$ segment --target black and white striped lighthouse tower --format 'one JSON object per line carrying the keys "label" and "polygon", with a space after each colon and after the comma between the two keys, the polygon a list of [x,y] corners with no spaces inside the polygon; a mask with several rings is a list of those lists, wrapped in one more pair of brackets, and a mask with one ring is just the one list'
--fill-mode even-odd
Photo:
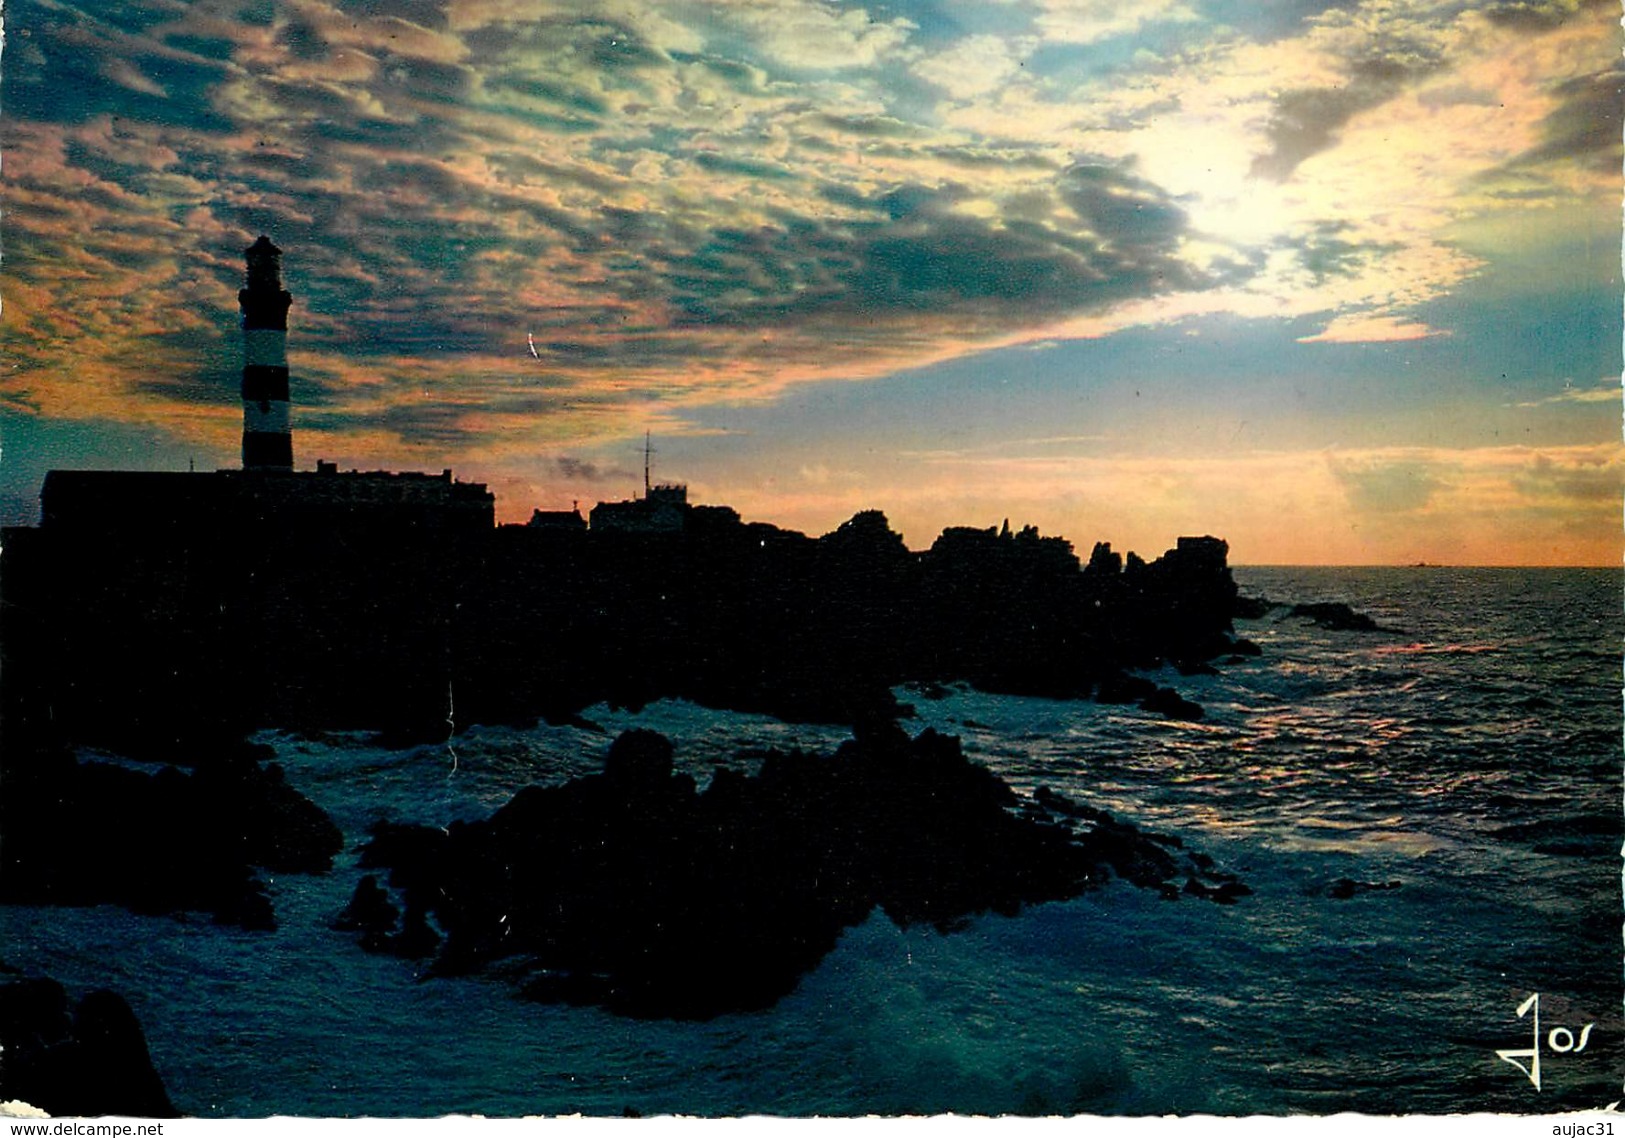
{"label": "black and white striped lighthouse tower", "polygon": [[289,374],[286,357],[287,312],[291,304],[291,294],[283,289],[280,274],[281,251],[263,234],[246,251],[246,286],[239,293],[244,341],[242,392],[244,414],[242,457],[244,470],[293,470],[293,460],[289,413]]}

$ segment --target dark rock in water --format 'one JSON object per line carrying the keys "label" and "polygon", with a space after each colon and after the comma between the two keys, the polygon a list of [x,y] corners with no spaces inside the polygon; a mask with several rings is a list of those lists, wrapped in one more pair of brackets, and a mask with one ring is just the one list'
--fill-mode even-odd
{"label": "dark rock in water", "polygon": [[[372,826],[370,840],[361,847],[359,863],[363,868],[379,868],[411,866],[439,859],[451,829],[384,822]],[[537,788],[526,788],[520,795]],[[397,873],[392,873],[391,878],[393,883]]]}
{"label": "dark rock in water", "polygon": [[39,977],[14,980],[0,986],[0,1029],[4,1034],[7,1059],[5,1064],[0,1064],[0,1079],[16,1061],[14,1044],[37,1043],[42,1043],[66,1038],[72,1028],[66,993],[60,983],[51,978]]}
{"label": "dark rock in water", "polygon": [[1154,696],[1158,689],[1156,684],[1143,677],[1118,673],[1103,678],[1095,694],[1096,701],[1101,703],[1116,704],[1124,704],[1140,701]]}
{"label": "dark rock in water", "polygon": [[334,920],[332,927],[340,931],[357,931],[383,934],[394,930],[399,917],[399,909],[391,902],[387,893],[380,885],[376,876],[368,874],[359,881],[349,903]]}
{"label": "dark rock in water", "polygon": [[430,925],[426,912],[418,898],[409,899],[404,918],[374,875],[367,875],[359,882],[351,902],[331,925],[338,931],[360,931],[359,945],[367,952],[418,960],[433,956],[441,942],[440,934]]}
{"label": "dark rock in water", "polygon": [[656,732],[644,729],[635,729],[624,732],[612,742],[604,766],[604,777],[617,786],[629,790],[639,787],[657,788],[670,779],[673,772],[673,749],[669,740]]}
{"label": "dark rock in water", "polygon": [[1230,647],[1235,655],[1246,657],[1257,657],[1263,654],[1262,648],[1256,642],[1244,637],[1236,637]]}
{"label": "dark rock in water", "polygon": [[441,938],[430,926],[424,909],[417,906],[409,906],[403,919],[401,931],[387,940],[387,952],[409,959],[422,959],[431,956],[439,947]]}
{"label": "dark rock in water", "polygon": [[80,1064],[87,1083],[81,1109],[88,1114],[120,1114],[173,1116],[177,1114],[153,1066],[145,1037],[133,1012],[124,998],[108,990],[95,990],[86,995],[74,1013],[72,1035],[81,1048]]}
{"label": "dark rock in water", "polygon": [[253,867],[280,872],[324,872],[342,845],[342,835],[321,810],[287,784],[277,764],[262,766],[243,752],[226,754],[188,774],[170,766],[149,773],[108,763],[76,761],[71,755],[44,749],[26,757],[6,755],[6,792],[0,799],[0,901],[35,904],[119,904],[144,913],[208,912],[216,922],[254,929],[275,928],[274,916]]}
{"label": "dark rock in water", "polygon": [[1332,899],[1349,899],[1361,893],[1399,889],[1403,883],[1398,881],[1378,882],[1359,881],[1347,878],[1339,878],[1326,887],[1324,895]]}
{"label": "dark rock in water", "polygon": [[342,833],[320,808],[287,784],[282,766],[272,761],[261,768],[249,762],[201,764],[192,775],[194,808],[216,816],[227,830],[241,832],[241,857],[249,864],[284,873],[319,873],[327,871],[342,846]]}
{"label": "dark rock in water", "polygon": [[249,880],[243,889],[214,903],[211,919],[215,925],[233,926],[252,931],[275,931],[277,927],[274,910],[262,884],[256,880]]}
{"label": "dark rock in water", "polygon": [[84,1116],[179,1117],[153,1065],[139,1022],[123,998],[107,990],[92,991],[73,1008],[63,987],[49,977],[14,980],[0,987],[0,1043],[6,1060],[0,1066],[0,1101],[19,1100],[55,1116]]}
{"label": "dark rock in water", "polygon": [[1076,895],[1112,873],[1154,889],[1195,867],[1159,843],[1089,807],[1046,793],[1022,816],[1016,794],[990,771],[965,759],[957,740],[926,730],[915,739],[884,717],[868,720],[830,757],[769,751],[753,777],[720,768],[702,793],[687,776],[672,774],[670,743],[649,732],[630,732],[615,740],[604,773],[557,786],[525,788],[485,821],[438,827],[379,825],[361,854],[364,866],[389,868],[391,885],[405,895],[408,928],[397,939],[373,934],[362,947],[402,953],[416,913],[431,916],[445,935],[430,971],[441,975],[477,972],[500,963],[532,999],[599,1005],[637,1016],[700,1018],[772,1005],[833,947],[841,932],[879,907],[896,922],[952,930],[981,912],[1013,913],[1024,905]]}
{"label": "dark rock in water", "polygon": [[1236,619],[1260,619],[1279,605],[1265,597],[1251,597],[1239,594],[1235,599],[1232,609],[1233,615]]}
{"label": "dark rock in water", "polygon": [[1573,857],[1586,857],[1595,856],[1600,852],[1597,842],[1576,839],[1551,842],[1537,843],[1531,847],[1533,852],[1550,856]]}
{"label": "dark rock in water", "polygon": [[1109,812],[1070,800],[1046,787],[1039,787],[1033,801],[1042,811],[1084,823],[1077,839],[1095,862],[1137,886],[1158,889],[1166,899],[1177,899],[1181,891],[1180,880],[1184,878],[1184,892],[1215,900],[1221,887],[1231,884],[1230,899],[1249,891],[1231,875],[1215,871],[1213,860],[1205,854],[1184,851],[1184,842],[1176,836],[1149,833],[1117,820]]}
{"label": "dark rock in water", "polygon": [[1205,712],[1201,706],[1184,698],[1171,688],[1158,688],[1141,700],[1141,708],[1158,713],[1170,718],[1191,721],[1203,719]]}
{"label": "dark rock in water", "polygon": [[1034,795],[1034,800],[1038,805],[1046,810],[1069,817],[1094,823],[1112,825],[1115,821],[1110,813],[1084,803],[1077,803],[1067,799],[1047,786],[1039,786]]}
{"label": "dark rock in water", "polygon": [[1204,882],[1193,876],[1186,880],[1184,892],[1220,904],[1234,904],[1242,897],[1252,895],[1252,889],[1239,881],[1229,878]]}
{"label": "dark rock in water", "polygon": [[[1498,827],[1490,832],[1490,836],[1504,840],[1535,840],[1561,838],[1596,837],[1612,841],[1618,838],[1625,824],[1618,814],[1593,813],[1545,818],[1535,821]],[[1503,801],[1514,807],[1525,807],[1525,802],[1515,796],[1504,796]]]}
{"label": "dark rock in water", "polygon": [[1379,632],[1384,630],[1368,615],[1353,610],[1349,605],[1339,602],[1317,602],[1292,605],[1287,616],[1307,618],[1318,626],[1331,630],[1364,631]]}
{"label": "dark rock in water", "polygon": [[[1500,827],[1490,832],[1497,839],[1532,843],[1531,847],[1535,852],[1555,856],[1599,856],[1619,847],[1625,826],[1618,814],[1583,814],[1568,816],[1561,815],[1536,821]],[[1521,809],[1525,804],[1514,799],[1514,805]]]}

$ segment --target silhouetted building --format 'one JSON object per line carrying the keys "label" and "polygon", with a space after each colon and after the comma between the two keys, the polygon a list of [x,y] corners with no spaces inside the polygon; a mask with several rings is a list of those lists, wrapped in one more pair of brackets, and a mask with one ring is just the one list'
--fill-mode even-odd
{"label": "silhouetted building", "polygon": [[643,498],[616,502],[601,502],[590,512],[590,527],[594,532],[680,533],[685,530],[690,508],[687,499],[687,486],[675,484],[649,486]]}
{"label": "silhouetted building", "polygon": [[183,546],[193,544],[220,546],[249,526],[304,530],[334,527],[376,532],[389,529],[451,539],[488,532],[494,524],[494,497],[483,484],[454,481],[449,470],[439,474],[339,471],[333,464],[319,463],[317,473],[224,471],[195,473],[55,470],[47,473],[41,493],[41,530],[50,534],[96,537],[125,544],[162,541]]}
{"label": "silhouetted building", "polygon": [[568,511],[544,511],[540,509],[534,509],[531,517],[526,525],[529,529],[576,533],[584,533],[587,529],[587,521],[580,513],[578,507]]}

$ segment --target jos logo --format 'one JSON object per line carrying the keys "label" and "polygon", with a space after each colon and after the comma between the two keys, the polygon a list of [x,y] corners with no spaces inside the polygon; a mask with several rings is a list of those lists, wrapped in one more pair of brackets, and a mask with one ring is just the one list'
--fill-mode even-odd
{"label": "jos logo", "polygon": [[[1532,1047],[1525,1049],[1496,1050],[1496,1056],[1520,1069],[1530,1080],[1537,1091],[1541,1088],[1541,1057],[1542,1039],[1540,1022],[1539,993],[1534,993],[1516,1011],[1520,1019],[1533,1010]],[[1584,1024],[1577,1037],[1571,1029],[1560,1026],[1549,1029],[1544,1041],[1550,1051],[1560,1054],[1581,1052],[1585,1049],[1595,1022]],[[1520,1060],[1528,1060],[1527,1066]]]}

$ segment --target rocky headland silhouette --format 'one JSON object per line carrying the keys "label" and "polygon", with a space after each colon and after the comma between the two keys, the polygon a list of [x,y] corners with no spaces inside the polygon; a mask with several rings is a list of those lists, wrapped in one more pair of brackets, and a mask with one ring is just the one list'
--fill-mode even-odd
{"label": "rocky headland silhouette", "polygon": [[[821,538],[742,519],[728,507],[689,506],[680,487],[656,488],[587,524],[494,525],[484,489],[427,475],[341,474],[323,463],[315,473],[224,471],[209,476],[63,472],[47,482],[42,527],[7,531],[0,581],[6,623],[0,671],[5,743],[0,755],[0,900],[18,903],[121,904],[142,912],[204,912],[217,922],[268,929],[276,920],[257,873],[324,872],[341,846],[339,830],[246,737],[256,729],[368,729],[387,743],[430,743],[477,723],[573,722],[599,702],[635,709],[661,697],[803,721],[870,725],[870,739],[798,783],[849,842],[840,849],[761,855],[783,878],[760,892],[794,896],[796,858],[837,859],[877,882],[895,841],[852,787],[871,777],[892,813],[939,807],[983,834],[983,864],[944,859],[939,893],[961,872],[960,894],[863,893],[810,905],[802,927],[773,933],[787,962],[814,960],[854,912],[878,905],[904,920],[934,920],[1074,893],[1096,868],[1078,845],[999,818],[1011,799],[976,789],[967,801],[1000,808],[979,821],[956,815],[955,795],[992,779],[909,786],[899,754],[954,755],[920,769],[959,770],[957,745],[873,733],[907,713],[895,691],[930,697],[954,681],[997,692],[1136,703],[1170,717],[1200,718],[1201,708],[1134,671],[1168,662],[1189,673],[1257,649],[1230,632],[1237,598],[1222,539],[1186,538],[1151,563],[1099,543],[1083,564],[1066,541],[1029,528],[949,528],[926,551],[910,551],[880,511],[863,511]],[[782,758],[755,779],[619,802],[622,820],[662,801],[693,865],[708,863],[702,832],[720,849],[748,846],[803,759]],[[417,951],[435,936],[408,886],[405,926],[383,926],[386,896],[359,897],[355,924],[392,951]],[[447,938],[441,967],[482,956],[466,913],[432,909]],[[151,837],[115,849],[100,839],[133,811],[150,823]],[[606,933],[568,951],[576,993]],[[525,794],[491,826],[501,835],[539,806]],[[1009,863],[1009,882],[975,893],[976,872]],[[614,965],[618,985],[660,985]],[[745,1003],[782,988],[789,964]],[[638,791],[609,770],[604,788]],[[578,788],[539,793],[598,801]],[[87,748],[112,752],[120,762],[81,757]],[[590,893],[613,884],[584,871]],[[628,863],[660,851],[631,845]]]}
{"label": "rocky headland silhouette", "polygon": [[[223,472],[239,479],[221,484],[220,502],[171,504],[162,521],[135,522],[102,494],[96,508],[121,517],[100,525],[95,517],[8,531],[0,581],[5,607],[3,699],[8,733],[165,759],[204,756],[256,729],[369,728],[406,744],[440,739],[473,723],[567,721],[598,702],[634,708],[659,698],[685,698],[711,707],[847,725],[874,714],[900,714],[893,689],[964,681],[991,692],[1134,702],[1176,717],[1199,717],[1200,708],[1130,672],[1171,662],[1188,671],[1244,650],[1229,634],[1237,595],[1220,538],[1186,538],[1151,563],[1100,544],[1083,564],[1065,540],[1026,530],[949,528],[924,552],[909,551],[880,511],[863,511],[821,538],[741,519],[727,507],[684,507],[681,527],[666,531],[492,525],[474,509],[445,519],[436,508],[400,516],[358,500],[320,498],[341,476]],[[184,489],[211,476],[172,475]]]}
{"label": "rocky headland silhouette", "polygon": [[522,721],[540,714],[561,722],[600,701],[635,708],[657,698],[679,697],[717,708],[767,713],[783,719],[849,724],[867,716],[901,713],[893,689],[965,681],[989,692],[1149,702],[1152,709],[1197,718],[1201,710],[1126,672],[1167,662],[1190,665],[1232,653],[1231,608],[1236,596],[1221,539],[1187,538],[1149,565],[1131,553],[1126,562],[1102,544],[1085,566],[1065,540],[1024,530],[949,528],[925,552],[911,552],[880,511],[863,511],[819,539],[768,525],[741,523],[732,510],[700,507],[683,530],[656,534],[501,527],[487,565],[490,586],[469,597],[461,617],[477,632],[478,651],[467,656],[463,715]]}

